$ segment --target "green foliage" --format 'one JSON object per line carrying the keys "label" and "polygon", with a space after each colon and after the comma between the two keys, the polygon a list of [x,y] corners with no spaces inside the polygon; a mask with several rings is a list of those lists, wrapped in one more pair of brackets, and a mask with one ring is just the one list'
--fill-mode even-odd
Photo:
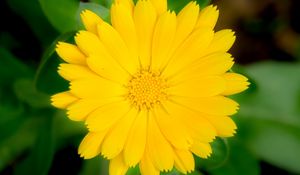
{"label": "green foliage", "polygon": [[108,20],[109,14],[108,9],[98,4],[92,3],[80,3],[76,10],[76,12],[73,17],[76,19],[76,27],[74,26],[67,32],[63,34],[56,38],[54,42],[47,48],[43,56],[35,78],[35,84],[38,90],[48,94],[53,94],[67,89],[68,85],[57,73],[57,68],[60,62],[59,58],[55,52],[56,45],[58,41],[71,41],[75,34],[75,30],[83,27],[82,23],[78,21],[80,21],[80,13],[85,9],[91,10],[102,17],[104,19]]}
{"label": "green foliage", "polygon": [[[168,3],[169,9],[173,10],[177,13],[187,4],[192,0],[179,0],[181,1],[168,0]],[[212,0],[194,0],[198,3],[196,4],[199,4],[200,8],[201,9],[205,8],[210,2]]]}
{"label": "green foliage", "polygon": [[260,169],[258,160],[254,156],[247,148],[235,141],[230,141],[229,145],[230,149],[230,151],[228,154],[228,158],[224,164],[223,165],[216,168],[212,168],[208,170],[212,175],[241,175],[239,174],[248,175],[259,175],[260,173]]}
{"label": "green foliage", "polygon": [[300,64],[276,63],[266,62],[253,65],[244,69],[246,73],[256,81],[256,91],[247,93],[243,95],[240,95],[236,98],[240,100],[241,108],[238,118],[239,128],[238,135],[239,139],[243,140],[247,146],[258,157],[263,160],[282,168],[296,173],[300,173],[299,169],[300,155],[296,148],[300,146],[300,137],[299,139],[300,128],[299,107],[297,103],[299,99],[300,88]]}
{"label": "green foliage", "polygon": [[42,9],[46,16],[50,22],[58,31],[62,33],[66,32],[71,31],[78,28],[78,24],[76,20],[76,13],[79,6],[79,0],[63,0],[65,1],[57,0],[39,0]]}
{"label": "green foliage", "polygon": [[4,139],[12,135],[15,130],[21,126],[25,118],[21,118],[25,111],[24,106],[12,89],[13,89],[13,84],[17,79],[29,77],[33,75],[33,73],[30,69],[17,59],[8,51],[4,49],[0,48],[0,56],[1,60],[0,69],[0,85],[1,83],[0,90],[0,125],[1,131],[0,138]]}
{"label": "green foliage", "polygon": [[137,166],[133,167],[135,168],[130,168],[126,174],[127,175],[140,175],[139,167]]}
{"label": "green foliage", "polygon": [[30,77],[33,73],[33,71],[28,67],[21,62],[16,58],[8,51],[6,49],[0,48],[0,56],[1,60],[0,69],[0,82],[2,86],[10,84],[10,83],[18,78],[25,77]]}
{"label": "green foliage", "polygon": [[[25,172],[32,175],[44,175],[48,174],[48,171],[51,165],[54,153],[53,126],[52,128],[53,122],[53,118],[51,117],[45,117],[45,118],[40,124],[38,129],[39,133],[36,140],[28,157],[19,164],[16,168],[14,174],[17,175],[21,175]],[[51,115],[51,111],[44,111],[50,113]],[[33,169],[32,165],[36,166]]]}
{"label": "green foliage", "polygon": [[100,157],[98,157],[88,160],[85,161],[81,172],[80,171],[80,175],[88,175],[97,174],[101,174],[101,161]]}
{"label": "green foliage", "polygon": [[41,62],[37,71],[35,78],[35,85],[37,89],[45,93],[52,94],[62,91],[67,89],[67,83],[58,75],[57,70],[58,66],[61,62],[59,58],[55,52],[56,45],[58,41],[65,41],[69,39],[74,36],[75,32],[70,32],[63,34],[56,39],[46,50],[44,54],[41,59]]}
{"label": "green foliage", "polygon": [[111,5],[113,0],[91,0],[91,2],[92,2],[103,5],[105,7],[109,8]]}
{"label": "green foliage", "polygon": [[227,161],[229,154],[229,149],[228,145],[227,140],[218,138],[211,144],[213,152],[211,156],[207,159],[203,159],[196,157],[197,162],[196,165],[201,169],[207,169],[207,170],[216,168],[221,166]]}
{"label": "green foliage", "polygon": [[252,116],[260,118],[270,119],[292,124],[296,124],[300,125],[300,121],[298,109],[297,102],[300,89],[300,64],[279,63],[275,63],[265,62],[266,63],[257,64],[250,66],[245,69],[246,73],[256,81],[257,90],[254,94],[249,93],[244,95],[245,96],[242,103],[242,107],[239,113],[244,116]]}
{"label": "green foliage", "polygon": [[15,93],[19,100],[30,105],[31,107],[36,108],[40,108],[49,107],[50,103],[49,98],[50,97],[36,90],[32,80],[28,79],[18,79],[14,84],[13,88],[14,88]]}
{"label": "green foliage", "polygon": [[268,120],[262,119],[253,119],[249,121],[245,119],[243,120],[240,126],[242,129],[245,125],[249,125],[247,127],[251,128],[251,130],[245,132],[249,132],[247,138],[245,142],[255,155],[259,157],[263,160],[277,166],[295,173],[300,173],[299,160],[300,162],[300,152],[296,150],[300,147],[300,127],[296,125],[287,124],[277,121]]}
{"label": "green foliage", "polygon": [[[59,111],[50,106],[50,95],[67,89],[68,85],[57,73],[57,67],[61,61],[55,52],[55,48],[58,41],[72,41],[76,31],[83,28],[80,18],[81,10],[88,9],[93,11],[109,22],[109,10],[112,0],[92,0],[86,3],[75,0],[29,0],[25,1],[17,0],[6,0],[11,10],[27,23],[33,34],[37,37],[44,52],[38,67],[15,56],[14,48],[20,45],[16,37],[7,31],[0,33],[0,158],[0,174],[5,169],[12,169],[13,174],[18,175],[28,174],[35,175],[48,174],[56,154],[60,149],[70,145],[78,147],[80,140],[87,131],[83,123],[76,123],[69,120],[66,116],[65,111]],[[300,86],[300,63],[264,62],[246,66],[236,66],[233,71],[241,72],[250,77],[251,85],[247,93],[233,97],[240,103],[241,108],[239,112],[234,118],[239,128],[236,136],[227,140],[223,138],[218,138],[212,143],[213,153],[208,159],[196,158],[196,171],[189,175],[197,175],[205,174],[218,175],[257,175],[261,174],[260,162],[263,161],[292,173],[299,174],[300,170]],[[90,160],[84,160],[79,175],[108,174],[108,161],[97,157]],[[170,9],[179,11],[191,0],[169,0]],[[129,170],[127,175],[140,175],[138,166]],[[209,4],[211,0],[197,0],[201,8]],[[170,172],[164,172],[163,175],[181,175],[175,169]]]}
{"label": "green foliage", "polygon": [[[78,20],[80,18],[78,17],[82,10],[87,9],[93,10],[96,13],[105,19],[109,18],[108,17],[108,9],[99,4],[95,3],[82,3],[78,0],[66,0],[62,1],[58,0],[39,0],[39,1],[44,12],[47,17],[51,23],[59,32],[63,33],[75,30],[78,30],[80,27]],[[102,2],[107,5],[108,5],[108,2]]]}
{"label": "green foliage", "polygon": [[[0,146],[0,155],[1,159],[0,164],[0,171],[2,170],[14,162],[15,160],[35,143],[35,141],[37,133],[37,127],[38,121],[33,119],[34,118],[27,118],[29,119],[25,119],[25,122],[21,120],[19,121],[21,126],[16,127],[14,128],[11,124],[12,130],[13,134],[9,137],[1,137]],[[1,131],[2,133],[2,129],[1,127]],[[1,117],[3,116],[2,114]]]}
{"label": "green foliage", "polygon": [[53,38],[57,35],[57,31],[53,28],[45,16],[42,10],[38,1],[36,0],[28,0],[24,1],[18,0],[7,0],[8,3],[11,9],[17,14],[24,19],[29,25],[31,29],[38,38],[43,45],[46,46],[53,41]]}

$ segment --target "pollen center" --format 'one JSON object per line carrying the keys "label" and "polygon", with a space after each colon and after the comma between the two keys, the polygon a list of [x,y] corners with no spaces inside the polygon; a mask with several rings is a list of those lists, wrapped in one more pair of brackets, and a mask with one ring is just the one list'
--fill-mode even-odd
{"label": "pollen center", "polygon": [[128,84],[128,98],[131,102],[134,105],[140,109],[148,109],[152,108],[155,104],[159,104],[163,100],[167,99],[167,95],[166,91],[167,85],[166,81],[157,73],[152,72],[143,70],[132,77]]}

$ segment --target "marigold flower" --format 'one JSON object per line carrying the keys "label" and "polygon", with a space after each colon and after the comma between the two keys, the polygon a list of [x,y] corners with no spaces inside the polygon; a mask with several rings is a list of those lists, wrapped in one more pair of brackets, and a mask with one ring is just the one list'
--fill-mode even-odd
{"label": "marigold flower", "polygon": [[234,33],[230,30],[213,31],[218,17],[218,10],[213,6],[209,6],[201,10],[195,2],[191,2],[182,9],[179,14],[167,10],[167,0],[140,0],[135,4],[130,0],[115,0],[111,8],[111,25],[92,12],[87,10],[83,11],[81,15],[86,31],[79,31],[75,37],[76,45],[62,42],[57,43],[57,53],[66,63],[60,64],[58,72],[62,77],[70,82],[70,90],[52,96],[52,104],[58,108],[67,109],[68,118],[75,121],[84,121],[90,131],[83,140],[79,148],[79,154],[87,160],[100,154],[110,160],[110,175],[124,175],[129,168],[138,165],[142,175],[156,175],[163,171],[169,171],[175,168],[185,174],[194,170],[194,161],[193,154],[202,158],[207,158],[212,152],[210,144],[216,137],[229,137],[234,135],[236,128],[235,124],[229,116],[237,112],[238,104],[227,97],[245,90],[248,86],[247,78],[239,74],[228,72],[234,63],[232,56],[226,52],[231,48],[235,38]]}

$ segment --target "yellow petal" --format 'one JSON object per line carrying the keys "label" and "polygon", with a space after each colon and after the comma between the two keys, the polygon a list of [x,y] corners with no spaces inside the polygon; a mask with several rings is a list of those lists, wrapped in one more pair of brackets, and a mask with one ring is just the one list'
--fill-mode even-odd
{"label": "yellow petal", "polygon": [[104,79],[100,77],[99,78],[89,79],[85,79],[75,80],[70,83],[70,89],[71,93],[81,98],[93,98],[97,97],[101,98],[110,97],[118,97],[123,95],[126,93],[126,89],[121,85],[116,83],[109,80]]}
{"label": "yellow petal", "polygon": [[223,78],[219,76],[205,76],[203,77],[192,78],[181,82],[172,86],[173,87],[168,88],[168,93],[172,95],[178,96],[191,97],[208,97],[217,95],[225,91],[225,82]]}
{"label": "yellow petal", "polygon": [[99,48],[104,47],[101,45],[103,45],[100,41],[96,34],[86,31],[80,31],[76,34],[75,39],[75,41],[77,45],[83,53],[88,56],[93,54],[97,54]]}
{"label": "yellow petal", "polygon": [[[100,41],[98,37],[94,34],[89,32],[84,31],[80,31],[75,38],[77,44],[79,48],[85,52],[90,58],[98,57],[94,59],[101,59],[99,60],[89,59],[88,66],[92,69],[97,73],[102,75],[103,77],[102,73],[105,71],[98,70],[105,68],[105,70],[112,69],[116,69],[117,72],[121,72],[119,67],[123,67],[122,66],[118,59],[116,59],[106,47],[102,41]],[[121,58],[125,60],[123,60],[124,62],[127,58]],[[103,25],[107,25],[107,24],[103,22]],[[123,71],[121,69],[122,73],[123,75]],[[125,69],[126,70],[124,66],[123,69]],[[123,76],[118,76],[121,77]]]}
{"label": "yellow petal", "polygon": [[122,118],[129,112],[130,108],[129,104],[126,102],[116,102],[108,104],[102,106],[94,111],[87,117],[86,124],[89,130],[92,131],[102,131],[111,127],[112,126]]}
{"label": "yellow petal", "polygon": [[133,10],[134,4],[133,0],[115,0],[115,3],[124,5],[128,10],[132,12]]}
{"label": "yellow petal", "polygon": [[115,102],[123,100],[123,99],[119,97],[120,98],[105,98],[107,99],[101,98],[94,99],[90,98],[87,98],[81,99],[68,106],[67,110],[68,110],[67,114],[70,119],[76,121],[80,121],[85,120],[88,115],[96,109],[104,105]]}
{"label": "yellow petal", "polygon": [[119,154],[119,155],[111,160],[110,159],[109,168],[109,175],[125,175],[128,169],[128,167],[125,163],[123,159],[123,155],[121,154]]}
{"label": "yellow petal", "polygon": [[164,56],[162,64],[158,65],[161,69],[165,67],[172,56],[179,46],[181,46],[183,43],[193,31],[197,20],[199,11],[199,6],[195,3],[197,2],[192,1],[183,8],[180,12],[177,17],[177,21],[176,32],[175,37],[172,43],[172,45],[169,52],[167,56]]}
{"label": "yellow petal", "polygon": [[175,149],[175,165],[176,169],[178,169],[181,173],[185,174],[189,173],[193,171],[195,167],[195,164],[193,156],[191,152],[187,150],[181,150]]}
{"label": "yellow petal", "polygon": [[192,1],[186,5],[179,13],[177,17],[177,25],[176,38],[174,42],[174,46],[175,48],[184,41],[187,37],[193,30],[196,24],[199,12],[199,5],[194,1]]}
{"label": "yellow petal", "polygon": [[94,73],[89,69],[85,66],[78,65],[74,64],[67,64],[63,63],[59,65],[58,69],[58,73],[65,79],[69,81],[75,80],[77,79],[81,79],[96,78],[97,76],[98,75]]}
{"label": "yellow petal", "polygon": [[66,108],[71,104],[77,101],[79,99],[76,97],[68,91],[66,91],[64,92],[58,93],[52,96],[51,97],[51,104],[57,108],[65,109]]}
{"label": "yellow petal", "polygon": [[196,23],[196,28],[208,28],[206,27],[213,29],[215,26],[217,22],[219,15],[219,9],[218,11],[216,6],[211,5],[207,7],[200,11],[197,24]]}
{"label": "yellow petal", "polygon": [[152,161],[149,157],[147,152],[148,152],[146,148],[145,153],[139,165],[139,168],[142,175],[159,175],[160,173],[160,171],[153,165]]}
{"label": "yellow petal", "polygon": [[161,65],[166,63],[168,54],[173,42],[176,30],[176,16],[175,12],[164,12],[158,19],[155,28],[153,36],[152,49],[152,55],[151,66],[154,70],[158,70],[161,66]]}
{"label": "yellow petal", "polygon": [[172,170],[174,162],[174,155],[172,147],[170,145],[166,139],[165,139],[157,125],[154,116],[150,116],[148,122],[148,131],[147,144],[148,148],[147,148],[149,156],[153,162],[154,166],[161,171],[168,171]]}
{"label": "yellow petal", "polygon": [[210,45],[205,52],[202,53],[202,55],[207,55],[216,52],[226,52],[231,48],[234,43],[236,38],[234,33],[232,30],[226,29],[224,30],[223,30],[216,32],[212,41]]}
{"label": "yellow petal", "polygon": [[195,141],[191,148],[190,149],[194,154],[202,158],[208,158],[211,154],[212,153],[212,149],[209,143],[202,143],[204,142]]}
{"label": "yellow petal", "polygon": [[134,20],[136,28],[138,38],[139,48],[139,58],[141,63],[144,68],[146,68],[150,65],[152,38],[156,20],[156,14],[157,16],[155,9],[152,4],[149,0],[145,1],[139,0],[141,1],[138,1],[134,9]]}
{"label": "yellow petal", "polygon": [[233,59],[231,54],[225,53],[215,53],[203,58],[196,62],[195,63],[193,68],[199,70],[198,73],[198,74],[205,75],[220,75],[228,71],[232,66],[234,64]]}
{"label": "yellow petal", "polygon": [[81,18],[85,27],[87,30],[96,34],[97,34],[97,25],[102,23],[103,21],[98,15],[89,10],[83,10],[81,14]]}
{"label": "yellow petal", "polygon": [[136,119],[132,127],[127,139],[124,150],[124,158],[126,165],[130,166],[131,167],[135,166],[141,159],[144,153],[146,143],[147,131],[147,121],[148,115],[146,111],[142,110],[136,118]]}
{"label": "yellow petal", "polygon": [[[186,149],[190,146],[191,138],[188,134],[183,125],[175,116],[176,116],[178,112],[176,108],[170,108],[168,105],[163,107],[165,107],[165,109],[160,108],[162,107],[155,108],[155,113],[153,117],[155,117],[161,131],[168,141],[175,147],[179,149]],[[178,132],[179,127],[180,128],[180,132]]]}
{"label": "yellow petal", "polygon": [[207,142],[211,142],[216,138],[217,134],[216,130],[212,124],[207,120],[204,118],[200,116],[192,115],[185,120],[188,120],[183,122],[186,123],[186,127],[188,128],[189,135],[190,134],[194,140],[194,142],[196,141]]}
{"label": "yellow petal", "polygon": [[[170,116],[175,119],[178,119],[182,126],[180,127],[182,132],[188,131],[189,136],[187,137],[191,145],[193,141],[191,141],[189,137],[191,137],[195,140],[197,140],[205,142],[211,142],[217,135],[216,131],[212,124],[205,118],[193,111],[185,107],[178,104],[174,104],[173,102],[164,102],[163,105],[167,112],[170,113]],[[178,131],[176,132],[180,135]]]}
{"label": "yellow petal", "polygon": [[105,47],[107,48],[110,54],[119,64],[129,72],[132,74],[136,73],[136,72],[139,67],[139,65],[138,58],[131,54],[130,53],[124,41],[121,37],[119,33],[111,26],[108,23],[104,22],[100,25],[98,25],[98,34]]}
{"label": "yellow petal", "polygon": [[79,50],[77,46],[68,43],[62,42],[58,42],[58,44],[56,46],[56,51],[59,56],[65,61],[69,63],[76,64],[85,64],[86,58],[84,54]]}
{"label": "yellow petal", "polygon": [[223,75],[223,76],[226,82],[226,88],[224,92],[221,94],[226,95],[231,95],[236,94],[243,91],[247,89],[250,83],[249,83],[247,78],[244,76],[240,74],[234,73],[227,73]]}
{"label": "yellow petal", "polygon": [[233,59],[230,54],[226,53],[216,53],[209,55],[200,59],[193,63],[185,67],[176,73],[167,78],[172,84],[177,83],[183,80],[188,79],[192,79],[192,78],[204,76],[209,75],[221,75],[228,71],[232,66],[234,64]]}
{"label": "yellow petal", "polygon": [[99,132],[89,132],[85,137],[80,144],[78,151],[78,152],[82,158],[88,159],[92,158],[96,156],[100,153],[100,146],[105,135],[107,131],[106,129],[105,131]]}
{"label": "yellow petal", "polygon": [[223,137],[229,137],[233,136],[236,132],[237,127],[236,126],[236,125],[230,117],[224,116],[208,116],[206,117],[210,122],[216,129],[218,136]]}
{"label": "yellow petal", "polygon": [[200,53],[204,51],[209,45],[211,42],[213,38],[213,31],[209,29],[199,29],[190,34],[189,36],[179,48],[174,52],[173,56],[163,72],[163,74],[168,75],[166,76],[171,75],[186,66],[192,63],[197,59],[199,58]]}
{"label": "yellow petal", "polygon": [[111,8],[111,21],[113,26],[120,35],[126,44],[133,57],[137,58],[138,50],[138,42],[137,35],[134,22],[133,20],[132,13],[131,9],[129,9],[122,3],[114,3]]}
{"label": "yellow petal", "polygon": [[107,53],[105,49],[99,49],[99,51],[97,55],[92,55],[87,58],[87,63],[90,69],[97,73],[99,75],[109,80],[117,82],[121,84],[124,84],[128,82],[129,80],[130,75],[126,70],[122,69],[118,63]]}
{"label": "yellow petal", "polygon": [[103,142],[101,150],[102,155],[107,158],[110,159],[118,155],[123,149],[130,130],[133,123],[137,115],[137,110],[134,109],[136,108],[132,108],[111,130],[107,135]]}
{"label": "yellow petal", "polygon": [[197,111],[213,115],[232,115],[236,113],[239,105],[234,101],[228,98],[221,96],[214,96],[216,97],[211,97],[193,98],[177,97],[173,97],[173,101],[174,100],[180,104],[187,106]]}
{"label": "yellow petal", "polygon": [[167,11],[167,0],[150,0],[154,6],[158,14],[159,15]]}

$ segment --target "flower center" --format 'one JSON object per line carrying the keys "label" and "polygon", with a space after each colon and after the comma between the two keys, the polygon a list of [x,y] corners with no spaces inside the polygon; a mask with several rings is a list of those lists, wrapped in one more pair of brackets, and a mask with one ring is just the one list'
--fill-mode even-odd
{"label": "flower center", "polygon": [[140,109],[148,109],[152,108],[155,104],[159,104],[162,101],[167,99],[167,95],[166,91],[167,85],[166,80],[162,78],[161,77],[158,73],[156,73],[149,71],[143,70],[139,72],[134,76],[132,78],[129,82],[127,87],[128,89],[128,95],[127,97],[131,102],[133,104]]}

